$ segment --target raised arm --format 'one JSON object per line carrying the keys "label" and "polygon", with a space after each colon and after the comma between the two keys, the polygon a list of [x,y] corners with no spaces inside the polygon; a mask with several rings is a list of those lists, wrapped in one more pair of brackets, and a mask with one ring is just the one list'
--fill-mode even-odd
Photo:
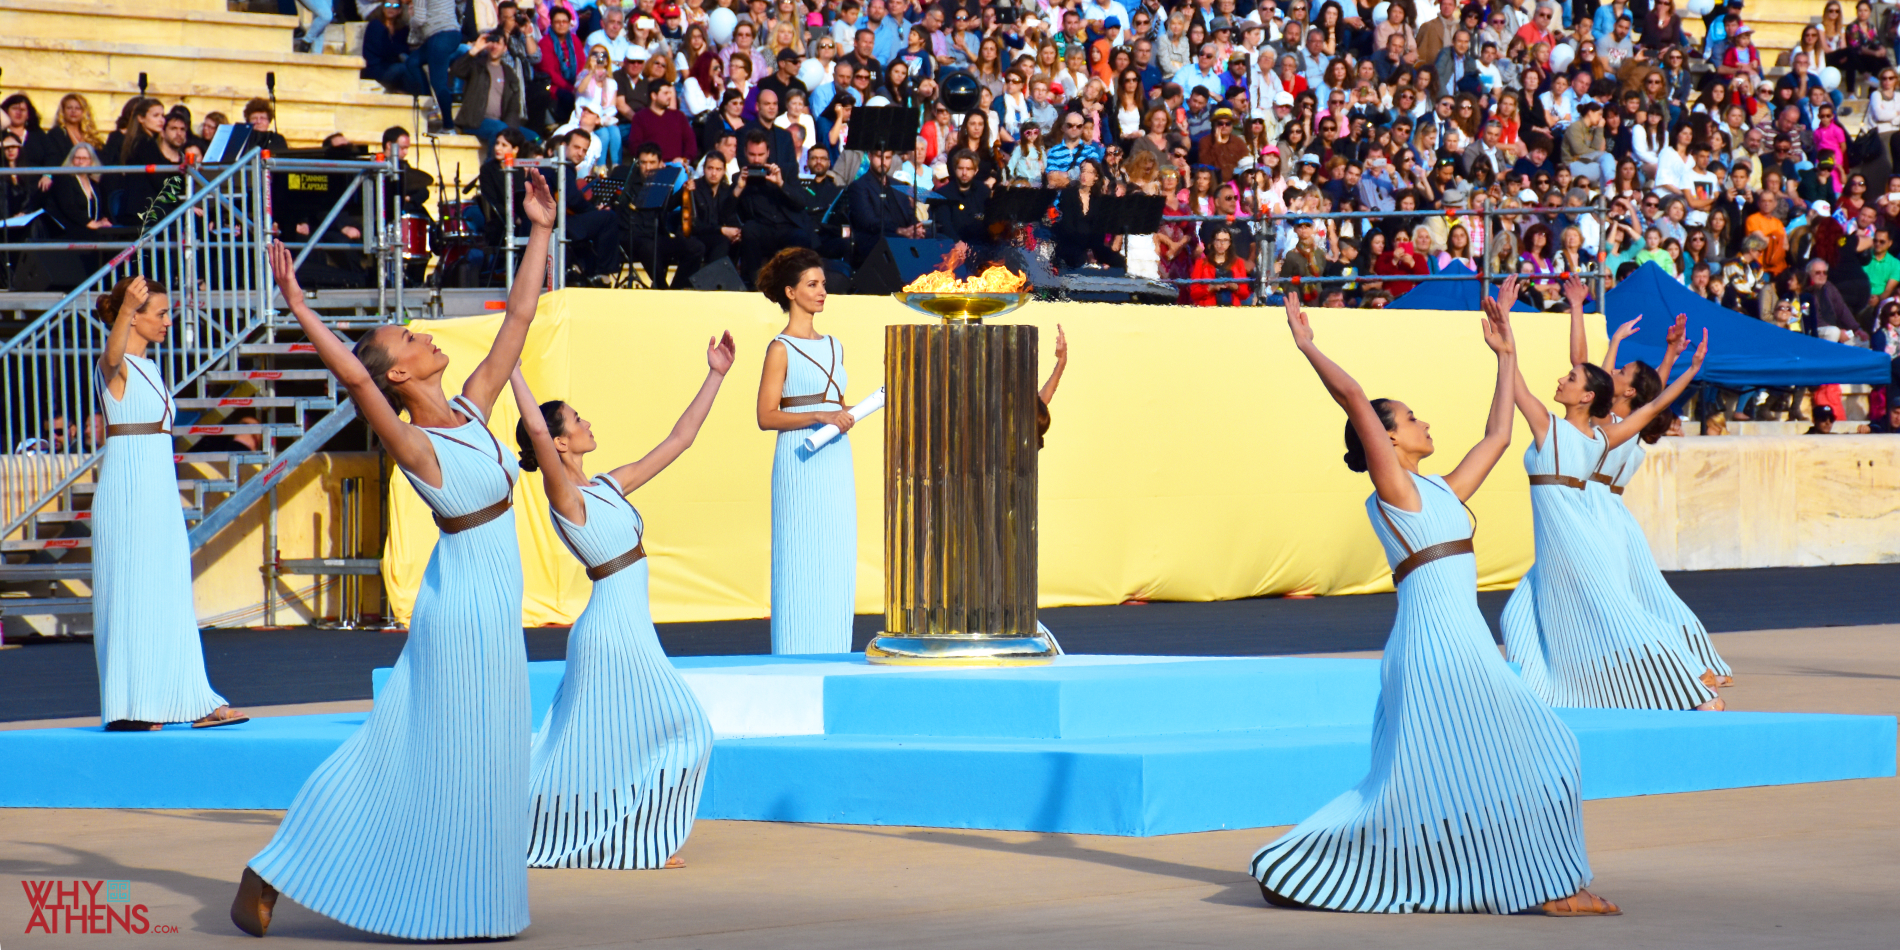
{"label": "raised arm", "polygon": [[402,467],[432,485],[441,483],[441,476],[433,445],[420,429],[404,421],[379,388],[377,382],[354,354],[352,348],[332,331],[306,304],[305,297],[295,274],[293,254],[282,242],[274,241],[268,252],[273,277],[286,305],[326,366],[344,387],[367,423],[382,441],[393,459]]}
{"label": "raised arm", "polygon": [[125,372],[124,357],[134,318],[150,297],[149,285],[143,276],[137,276],[128,286],[98,362],[98,371],[115,398],[123,398]]}
{"label": "raised arm", "polygon": [[538,169],[523,169],[526,192],[523,203],[524,212],[531,223],[531,234],[507,301],[506,314],[490,351],[465,382],[462,394],[486,415],[490,415],[493,404],[519,362],[544,284],[548,254],[557,214],[554,198]]}
{"label": "raised arm", "polygon": [[729,332],[716,340],[709,340],[706,356],[709,371],[698,392],[666,438],[640,460],[615,468],[611,474],[625,493],[630,493],[654,478],[691,446],[709,413],[719,389],[735,358],[736,347]]}
{"label": "raised arm", "polygon": [[1400,462],[1390,436],[1360,385],[1338,365],[1319,350],[1314,342],[1312,329],[1297,300],[1297,294],[1290,293],[1285,296],[1288,324],[1297,347],[1313,367],[1330,394],[1345,411],[1351,425],[1365,447],[1369,474],[1381,501],[1406,511],[1422,510],[1422,501],[1410,474]]}
{"label": "raised arm", "polygon": [[1588,362],[1587,340],[1583,310],[1583,304],[1587,297],[1587,292],[1583,284],[1574,274],[1565,278],[1563,291],[1568,303],[1570,323],[1570,358],[1573,365]]}
{"label": "raised arm", "polygon": [[1514,334],[1509,322],[1509,303],[1485,298],[1483,304],[1487,317],[1482,324],[1482,332],[1486,343],[1497,356],[1498,369],[1493,401],[1488,412],[1484,436],[1444,479],[1461,500],[1467,500],[1477,491],[1509,446],[1512,433],[1512,414],[1518,376],[1516,360]]}
{"label": "raised arm", "polygon": [[538,403],[518,366],[511,374],[509,380],[524,429],[528,432],[536,463],[542,474],[544,487],[553,509],[570,523],[583,526],[586,521],[585,503],[569,472],[561,454],[554,442]]}
{"label": "raised arm", "polygon": [[1068,355],[1066,340],[1062,326],[1058,323],[1058,335],[1055,347],[1056,364],[1039,392],[1040,399],[1045,406],[1051,403],[1056,392],[1065,369]]}
{"label": "raised arm", "polygon": [[1699,345],[1693,357],[1691,366],[1674,382],[1668,385],[1657,398],[1644,405],[1633,410],[1629,416],[1620,421],[1601,426],[1607,439],[1606,448],[1614,448],[1639,435],[1650,421],[1679,398],[1699,371],[1705,359],[1708,347],[1706,327]]}
{"label": "raised arm", "polygon": [[1618,367],[1617,356],[1621,342],[1637,332],[1642,318],[1640,314],[1618,326],[1610,337],[1601,366],[1607,371],[1613,372]]}
{"label": "raised arm", "polygon": [[[1513,379],[1513,399],[1518,409],[1525,419],[1532,432],[1534,442],[1540,446],[1551,422],[1551,417],[1547,408],[1529,389],[1521,373],[1521,365],[1514,365],[1512,373]],[[1516,303],[1519,286],[1518,278],[1512,274],[1501,283],[1496,301],[1508,311]]]}

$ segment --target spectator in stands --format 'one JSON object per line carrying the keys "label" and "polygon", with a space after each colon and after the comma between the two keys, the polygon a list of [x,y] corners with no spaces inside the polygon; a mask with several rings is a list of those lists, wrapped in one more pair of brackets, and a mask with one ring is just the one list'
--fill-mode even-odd
{"label": "spectator in stands", "polygon": [[781,114],[779,94],[774,89],[760,87],[757,91],[755,102],[756,118],[745,124],[740,131],[747,136],[756,131],[763,135],[769,143],[769,163],[781,169],[785,175],[796,176],[799,168],[797,149],[789,130],[777,124]]}
{"label": "spectator in stands", "polygon": [[275,121],[274,108],[268,98],[256,97],[246,103],[243,114],[246,123],[252,129],[248,148],[260,148],[277,154],[286,151],[290,148],[284,137],[272,128]]}
{"label": "spectator in stands", "polygon": [[1188,292],[1192,302],[1199,306],[1237,306],[1246,302],[1251,294],[1248,268],[1245,259],[1234,252],[1234,235],[1228,228],[1222,227],[1215,230],[1205,247],[1204,253],[1197,255],[1191,274],[1192,279],[1218,282],[1191,284]]}
{"label": "spectator in stands", "polygon": [[[311,20],[308,25],[297,28],[297,34],[293,40],[293,51],[299,53],[324,53],[324,35],[334,16],[334,0],[295,0],[296,5],[301,6],[311,14]],[[284,5],[280,0],[280,12],[295,12],[283,9]]]}
{"label": "spectator in stands", "polygon": [[768,91],[773,92],[782,106],[787,101],[791,92],[795,90],[802,93],[810,91],[799,77],[800,63],[802,58],[796,50],[789,48],[778,50],[775,58],[776,70],[758,82],[757,88],[761,96]]}
{"label": "spectator in stands", "polygon": [[1225,181],[1233,177],[1235,168],[1242,158],[1248,158],[1251,150],[1245,141],[1234,134],[1236,116],[1232,109],[1222,107],[1213,111],[1211,132],[1194,144],[1199,163],[1211,166],[1219,172],[1219,181]]}
{"label": "spectator in stands", "polygon": [[[50,209],[63,237],[70,240],[85,240],[91,232],[113,226],[100,185],[100,176],[95,173],[51,177]],[[96,167],[102,164],[92,144],[82,142],[71,147],[63,165],[76,168]],[[11,209],[15,214],[22,209],[16,207]]]}
{"label": "spectator in stands", "polygon": [[1866,333],[1845,300],[1839,288],[1829,280],[1830,268],[1826,260],[1816,258],[1809,261],[1805,269],[1806,287],[1802,295],[1805,310],[1811,318],[1803,324],[1809,334],[1833,342],[1852,344],[1865,337]]}
{"label": "spectator in stands", "polygon": [[648,107],[629,121],[627,137],[630,143],[653,143],[659,148],[663,162],[693,162],[698,158],[700,151],[691,124],[676,107],[674,87],[666,83],[649,83]]}
{"label": "spectator in stands", "polygon": [[[613,211],[594,208],[590,187],[595,179],[578,175],[577,170],[588,157],[591,146],[590,135],[585,129],[574,129],[567,133],[565,164],[560,170],[566,202],[566,234],[572,282],[597,287],[609,287],[622,267],[623,253],[622,234],[619,217]],[[555,194],[562,194],[562,188],[555,188]]]}
{"label": "spectator in stands", "polygon": [[434,99],[435,113],[427,127],[430,132],[438,133],[451,129],[453,100],[449,68],[463,41],[456,0],[411,0],[408,41],[412,52],[404,60],[407,70],[404,87],[415,95],[429,89]]}
{"label": "spectator in stands", "polygon": [[550,32],[541,38],[539,71],[549,78],[551,95],[550,106],[556,119],[564,121],[572,111],[576,94],[575,85],[585,68],[586,56],[585,49],[579,37],[575,34],[572,14],[565,9],[555,8],[550,15]]}
{"label": "spectator in stands", "polygon": [[[1103,159],[1103,150],[1099,144],[1085,139],[1085,130],[1092,127],[1081,113],[1072,111],[1063,116],[1060,122],[1061,140],[1050,149],[1045,164],[1045,173],[1050,177],[1050,187],[1065,187],[1072,179],[1076,171],[1084,161],[1094,160],[1098,162]],[[1055,178],[1059,173],[1060,179]]]}
{"label": "spectator in stands", "polygon": [[590,51],[600,47],[606,50],[609,70],[615,71],[620,70],[625,60],[631,56],[643,61],[650,55],[646,49],[635,44],[629,33],[625,13],[618,5],[608,4],[601,9],[599,28],[584,39],[584,47]]}
{"label": "spectator in stands", "polygon": [[389,92],[400,93],[407,91],[405,81],[409,68],[406,62],[410,54],[409,29],[403,5],[399,0],[384,0],[377,9],[375,17],[365,24],[362,40],[362,53],[364,65],[360,72],[362,78],[376,80]]}
{"label": "spectator in stands", "polygon": [[960,148],[953,152],[950,160],[951,180],[943,190],[941,199],[931,203],[932,219],[939,235],[975,245],[987,243],[991,240],[985,215],[990,192],[990,186],[978,176],[980,168],[978,154],[967,148]]}
{"label": "spectator in stands", "polygon": [[918,222],[912,198],[903,188],[893,187],[891,176],[894,154],[887,149],[869,153],[867,171],[849,186],[844,200],[849,202],[850,225],[855,246],[852,256],[853,267],[859,267],[882,240],[893,237],[920,238],[926,235],[927,225]]}
{"label": "spectator in stands", "polygon": [[462,131],[480,138],[484,151],[489,150],[501,130],[522,127],[524,94],[518,69],[499,31],[481,36],[470,46],[468,52],[454,61],[450,68],[450,74],[464,81],[464,94],[456,113],[456,124]]}

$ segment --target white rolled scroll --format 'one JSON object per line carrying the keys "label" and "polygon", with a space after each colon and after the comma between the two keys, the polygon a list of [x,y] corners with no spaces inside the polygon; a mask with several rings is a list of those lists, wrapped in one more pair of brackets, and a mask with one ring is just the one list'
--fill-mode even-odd
{"label": "white rolled scroll", "polygon": [[[881,387],[870,396],[848,411],[855,421],[859,422],[884,407],[885,402],[885,390]],[[804,442],[808,451],[815,451],[832,441],[841,434],[840,429],[834,425],[827,424],[814,432]]]}

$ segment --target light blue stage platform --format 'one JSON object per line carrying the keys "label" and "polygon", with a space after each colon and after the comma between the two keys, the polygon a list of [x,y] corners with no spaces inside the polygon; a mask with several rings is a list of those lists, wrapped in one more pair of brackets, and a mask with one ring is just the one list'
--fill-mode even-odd
{"label": "light blue stage platform", "polygon": [[[1065,657],[1047,668],[947,670],[871,667],[858,655],[686,658],[674,661],[713,719],[717,740],[700,816],[708,818],[1008,829],[1138,836],[1292,823],[1357,781],[1367,769],[1371,715],[1378,688],[1378,661],[1310,658]],[[359,714],[260,719],[240,726],[194,732],[177,726],[155,734],[108,734],[95,729],[0,732],[0,805],[23,807],[283,808],[308,773],[364,719]],[[1681,713],[1605,710],[1561,710],[1581,742],[1585,798],[1600,798],[1895,775],[1896,720],[1892,717],[1781,713]],[[562,663],[529,664],[536,722],[552,701]]]}

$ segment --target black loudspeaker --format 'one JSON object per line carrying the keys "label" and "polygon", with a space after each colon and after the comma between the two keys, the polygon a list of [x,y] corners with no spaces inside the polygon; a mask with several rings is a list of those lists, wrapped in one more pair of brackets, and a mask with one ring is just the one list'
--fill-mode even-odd
{"label": "black loudspeaker", "polygon": [[828,260],[824,262],[826,289],[828,295],[842,295],[850,293],[853,278],[852,271],[848,264],[842,261]]}
{"label": "black loudspeaker", "polygon": [[78,252],[42,252],[25,252],[14,270],[10,289],[17,292],[71,291],[85,281],[89,274]]}
{"label": "black loudspeaker", "polygon": [[891,238],[880,242],[856,273],[852,288],[853,294],[891,295],[921,276],[935,269],[957,243],[952,239],[917,239]]}
{"label": "black loudspeaker", "polygon": [[746,290],[739,272],[730,257],[722,257],[704,266],[689,278],[689,282],[694,289],[705,291],[737,291],[742,292]]}

